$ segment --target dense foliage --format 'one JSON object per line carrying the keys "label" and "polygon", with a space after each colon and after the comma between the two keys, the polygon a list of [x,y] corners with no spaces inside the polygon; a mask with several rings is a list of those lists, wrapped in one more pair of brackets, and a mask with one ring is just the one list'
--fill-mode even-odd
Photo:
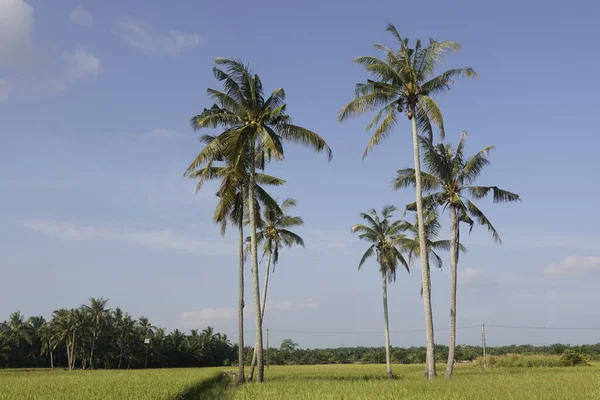
{"label": "dense foliage", "polygon": [[145,316],[136,320],[119,308],[107,309],[105,299],[90,299],[90,304],[71,310],[63,309],[54,311],[51,320],[46,321],[44,317],[37,316],[27,319],[19,312],[12,313],[8,321],[0,323],[0,367],[18,368],[49,367],[92,369],[100,369],[195,367],[230,365],[237,351],[237,346],[232,345],[226,335],[214,332],[213,328],[208,327],[201,332],[193,329],[188,335],[177,329],[167,334],[164,328],[154,327]]}
{"label": "dense foliage", "polygon": [[[271,365],[297,364],[301,365],[324,364],[378,363],[385,364],[385,347],[352,347],[317,349],[301,349],[293,342],[286,340],[286,344],[291,342],[293,346],[286,345],[282,348],[269,348],[266,357]],[[554,344],[547,346],[519,345],[511,345],[485,348],[489,357],[500,356],[512,354],[525,355],[555,355],[558,362],[558,357],[564,354],[576,354],[584,356],[588,360],[600,360],[600,342],[599,344],[574,346],[559,344]],[[425,363],[426,347],[411,347],[407,348],[391,347],[391,363],[400,364],[410,364]],[[455,353],[456,362],[473,362],[482,354],[481,346],[457,345]],[[448,355],[448,346],[442,345],[436,345],[436,362],[441,363],[446,362]],[[253,348],[247,348],[246,350],[250,355]]]}

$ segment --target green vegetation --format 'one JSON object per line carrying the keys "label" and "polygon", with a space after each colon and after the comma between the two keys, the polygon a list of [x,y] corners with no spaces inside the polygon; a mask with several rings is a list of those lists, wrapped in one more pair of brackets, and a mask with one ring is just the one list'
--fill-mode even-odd
{"label": "green vegetation", "polygon": [[0,371],[0,398],[15,400],[120,400],[126,399],[133,400],[148,400],[221,399],[219,394],[230,379],[223,377],[222,370],[218,369],[164,369],[160,370],[142,370],[134,371],[120,370],[98,371],[29,370],[10,370]]}
{"label": "green vegetation", "polygon": [[288,400],[303,399],[356,399],[469,400],[491,399],[496,400],[566,399],[575,400],[585,400],[597,398],[600,394],[600,384],[598,367],[582,368],[533,368],[529,369],[505,368],[484,368],[458,364],[452,383],[440,379],[430,382],[424,381],[422,377],[423,365],[401,366],[395,368],[396,380],[389,381],[379,366],[367,365],[340,365],[305,367],[294,366],[286,367],[271,367],[266,373],[266,383],[262,385],[246,385],[239,388],[233,393],[236,400],[257,399],[275,399],[284,398]]}
{"label": "green vegetation", "polygon": [[201,332],[193,329],[188,335],[178,330],[168,333],[164,329],[153,326],[146,317],[142,317],[136,320],[120,309],[107,309],[107,300],[91,298],[90,304],[73,309],[62,309],[55,311],[51,320],[47,321],[41,316],[26,319],[19,311],[11,314],[8,321],[0,322],[0,368],[39,368],[104,369],[198,367],[230,365],[234,360],[237,349],[230,342],[227,336],[216,332],[209,326]]}

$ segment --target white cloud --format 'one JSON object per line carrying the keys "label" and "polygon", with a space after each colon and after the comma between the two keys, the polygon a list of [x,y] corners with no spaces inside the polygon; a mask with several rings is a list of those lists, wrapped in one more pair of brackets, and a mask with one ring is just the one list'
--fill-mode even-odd
{"label": "white cloud", "polygon": [[113,32],[123,40],[127,44],[134,49],[149,55],[157,55],[164,54],[174,56],[181,54],[184,50],[198,46],[200,43],[200,37],[196,34],[187,34],[174,30],[170,30],[166,33],[155,33],[151,31],[150,25],[140,22],[130,21],[128,22],[119,22],[113,27]]}
{"label": "white cloud", "polygon": [[0,66],[15,69],[30,65],[32,61],[33,51],[32,41],[33,33],[33,24],[34,20],[33,16],[34,8],[22,0],[0,0]]}
{"label": "white cloud", "polygon": [[489,288],[498,287],[498,282],[494,275],[488,272],[483,269],[477,268],[465,268],[463,269],[459,269],[459,283],[463,286],[467,287],[482,288]]}
{"label": "white cloud", "polygon": [[93,17],[91,13],[87,11],[80,5],[79,5],[71,12],[70,17],[71,21],[76,24],[87,27],[91,26],[93,22]]}
{"label": "white cloud", "polygon": [[[196,311],[190,311],[184,312],[179,316],[185,329],[201,328],[213,323],[221,321],[231,321],[237,319],[237,309],[232,307],[216,308],[207,307]],[[266,312],[273,312],[288,311],[296,309],[303,309],[314,310],[320,308],[320,302],[312,300],[300,301],[287,300],[283,301],[266,301]],[[245,312],[252,312],[252,305],[245,307]]]}
{"label": "white cloud", "polygon": [[600,269],[600,257],[570,256],[557,263],[554,263],[548,266],[545,271],[545,275],[580,275],[587,274],[596,269]]}
{"label": "white cloud", "polygon": [[105,240],[116,240],[151,249],[167,249],[180,251],[200,256],[209,255],[235,255],[237,250],[235,246],[225,243],[182,234],[168,230],[155,231],[136,229],[116,229],[98,226],[82,226],[66,223],[61,223],[46,219],[33,219],[24,221],[23,227],[62,240],[82,241]]}
{"label": "white cloud", "polygon": [[56,56],[35,46],[33,38],[34,20],[34,8],[23,0],[0,0],[0,69],[5,68],[5,75],[0,78],[0,100],[6,100],[10,94],[24,94],[53,93],[60,92],[76,82],[98,73],[100,69],[100,61],[92,54],[81,48],[70,52],[64,52],[61,60],[55,60]]}

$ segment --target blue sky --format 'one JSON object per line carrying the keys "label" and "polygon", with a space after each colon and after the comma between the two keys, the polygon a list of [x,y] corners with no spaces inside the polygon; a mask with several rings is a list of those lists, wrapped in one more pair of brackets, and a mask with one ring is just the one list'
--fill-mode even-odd
{"label": "blue sky", "polygon": [[[413,165],[408,121],[400,124],[395,134],[363,162],[360,157],[368,139],[366,117],[337,124],[336,111],[352,97],[354,84],[366,78],[363,70],[349,61],[356,56],[375,54],[372,43],[394,44],[384,28],[389,19],[405,37],[459,41],[463,51],[447,60],[444,67],[473,66],[482,78],[458,83],[448,95],[437,99],[446,119],[447,141],[455,142],[463,129],[469,132],[469,152],[496,144],[491,165],[479,181],[520,193],[523,203],[497,206],[485,201],[480,204],[500,233],[505,244],[496,246],[485,230],[477,228],[463,238],[469,252],[461,258],[458,314],[459,326],[488,325],[567,327],[600,327],[600,317],[589,306],[600,301],[600,217],[594,208],[600,192],[596,182],[598,137],[593,124],[600,60],[595,53],[599,7],[589,2],[545,3],[543,8],[533,2],[432,2],[423,10],[413,10],[396,1],[361,2],[121,1],[70,1],[0,0],[0,185],[2,196],[0,216],[1,319],[17,309],[30,316],[84,303],[90,297],[108,297],[111,304],[170,329],[212,326],[234,336],[237,269],[234,232],[222,238],[210,219],[215,202],[213,186],[195,196],[195,184],[181,175],[201,147],[187,120],[210,104],[204,90],[218,86],[210,71],[215,57],[242,58],[260,75],[267,90],[284,87],[288,96],[288,109],[295,122],[319,132],[334,150],[334,162],[302,148],[286,147],[286,161],[270,165],[268,171],[287,180],[273,195],[298,199],[297,213],[304,217],[306,249],[286,251],[271,282],[266,323],[274,345],[289,336],[305,347],[381,345],[382,312],[379,276],[373,264],[358,272],[355,267],[365,246],[348,232],[362,211],[392,203],[401,206],[413,200],[413,194],[389,189],[395,170]],[[419,293],[419,267],[415,265],[411,274],[402,274],[390,290],[391,330],[396,331],[423,329],[422,302]],[[596,330],[536,331],[489,328],[488,343],[598,342]],[[438,343],[447,342],[449,270],[433,271],[434,313]],[[392,333],[393,345],[423,345],[424,333]],[[460,329],[458,343],[478,343],[478,328]],[[297,333],[277,331],[370,332],[357,334]],[[246,325],[252,331],[251,306]]]}

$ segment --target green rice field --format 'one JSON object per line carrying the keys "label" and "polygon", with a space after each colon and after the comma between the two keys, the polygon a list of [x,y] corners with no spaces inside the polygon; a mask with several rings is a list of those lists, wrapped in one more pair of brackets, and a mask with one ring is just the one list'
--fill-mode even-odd
{"label": "green rice field", "polygon": [[[453,399],[457,400],[484,399],[495,400],[600,399],[600,364],[586,367],[570,367],[492,368],[485,370],[478,366],[458,365],[453,380],[449,382],[441,378],[431,382],[423,379],[423,365],[393,365],[397,380],[390,381],[385,378],[385,365],[274,366],[266,370],[266,382],[262,384],[251,383],[236,388],[224,374],[234,369],[225,368],[112,371],[66,371],[34,370],[20,371],[10,370],[0,371],[0,398],[20,400],[83,399],[240,399],[284,399],[288,400],[323,399],[405,399],[424,400]],[[443,375],[443,366],[439,366],[438,374]]]}

